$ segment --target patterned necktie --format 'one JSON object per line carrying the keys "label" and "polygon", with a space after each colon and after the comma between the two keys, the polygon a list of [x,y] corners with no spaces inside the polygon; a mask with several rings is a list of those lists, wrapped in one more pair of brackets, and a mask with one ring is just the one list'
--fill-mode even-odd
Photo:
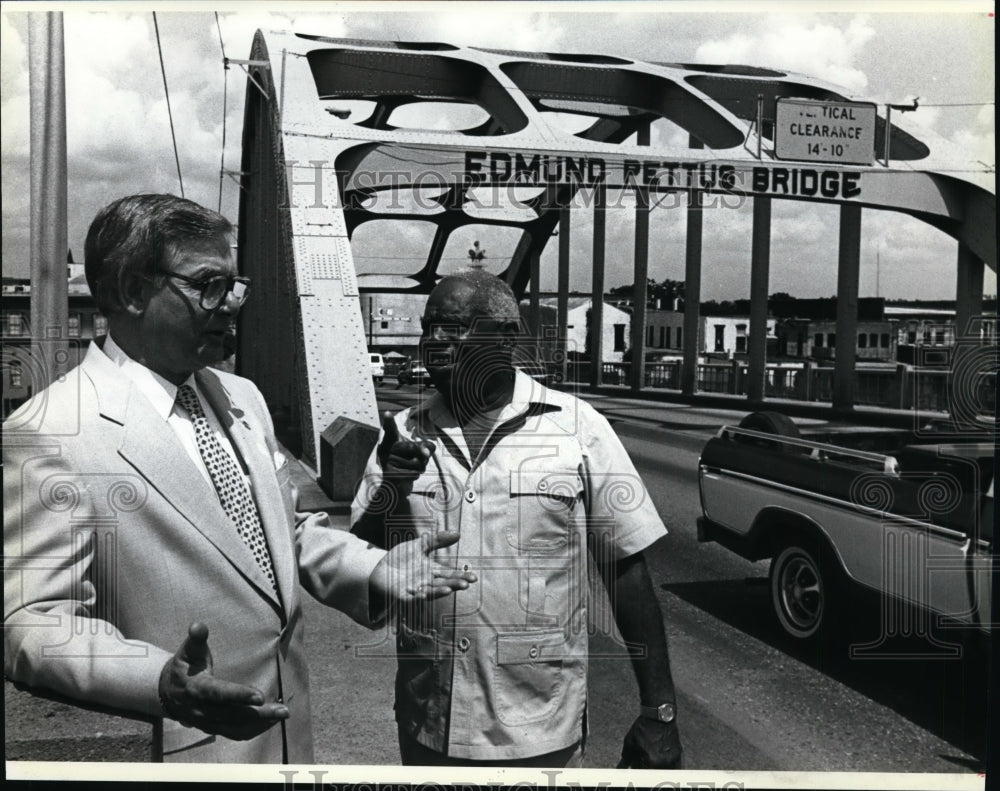
{"label": "patterned necktie", "polygon": [[196,393],[190,385],[184,384],[178,388],[176,400],[190,415],[195,431],[198,448],[224,509],[235,525],[238,533],[253,555],[276,592],[277,588],[271,560],[257,509],[251,495],[249,488],[235,459],[225,450],[209,424]]}

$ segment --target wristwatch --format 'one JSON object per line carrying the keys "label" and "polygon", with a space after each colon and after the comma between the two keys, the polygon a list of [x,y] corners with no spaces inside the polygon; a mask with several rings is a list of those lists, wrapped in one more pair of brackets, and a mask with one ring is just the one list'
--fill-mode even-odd
{"label": "wristwatch", "polygon": [[651,706],[640,706],[640,714],[645,717],[667,723],[674,721],[676,713],[674,704],[668,703],[664,703],[657,707]]}

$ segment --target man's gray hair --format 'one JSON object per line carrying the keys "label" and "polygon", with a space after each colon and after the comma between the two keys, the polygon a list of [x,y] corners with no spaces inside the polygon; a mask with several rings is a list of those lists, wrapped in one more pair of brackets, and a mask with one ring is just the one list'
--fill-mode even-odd
{"label": "man's gray hair", "polygon": [[168,268],[174,255],[180,250],[192,248],[209,249],[224,255],[230,255],[233,226],[219,213],[186,199],[167,194],[139,194],[120,198],[102,209],[91,223],[85,242],[85,273],[90,290],[99,309],[106,315],[113,315],[122,309],[119,293],[123,278],[128,272],[151,277]]}

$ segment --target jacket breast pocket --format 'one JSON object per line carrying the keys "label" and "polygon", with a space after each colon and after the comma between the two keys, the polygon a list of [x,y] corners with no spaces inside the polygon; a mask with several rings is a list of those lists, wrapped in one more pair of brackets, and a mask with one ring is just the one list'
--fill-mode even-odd
{"label": "jacket breast pocket", "polygon": [[555,630],[497,633],[497,661],[494,670],[494,693],[498,719],[506,726],[518,726],[547,719],[559,708],[562,691],[562,675],[563,661],[567,654],[566,634],[560,629]]}
{"label": "jacket breast pocket", "polygon": [[583,489],[582,480],[575,470],[554,470],[520,469],[510,472],[510,495],[508,509],[507,537],[510,544],[521,551],[551,551],[563,549],[567,545],[570,519],[581,497]]}

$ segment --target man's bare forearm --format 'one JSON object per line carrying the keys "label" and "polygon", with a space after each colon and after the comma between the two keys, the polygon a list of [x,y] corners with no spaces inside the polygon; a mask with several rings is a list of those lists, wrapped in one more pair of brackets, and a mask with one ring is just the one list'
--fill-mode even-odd
{"label": "man's bare forearm", "polygon": [[643,553],[638,553],[620,561],[603,565],[600,570],[609,594],[618,628],[628,648],[637,680],[642,705],[653,706],[675,702],[675,691],[670,669],[666,635],[660,607],[655,594]]}

